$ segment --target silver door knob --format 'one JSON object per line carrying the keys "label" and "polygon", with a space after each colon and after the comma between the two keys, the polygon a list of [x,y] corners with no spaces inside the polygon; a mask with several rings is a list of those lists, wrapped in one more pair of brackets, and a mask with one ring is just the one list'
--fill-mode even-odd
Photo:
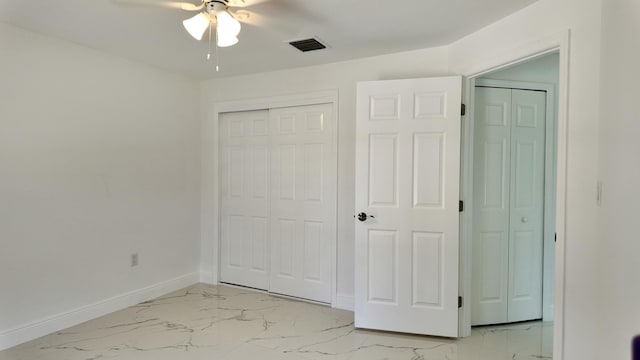
{"label": "silver door knob", "polygon": [[522,217],[521,220],[522,223],[526,223],[528,222],[528,218],[526,217]]}

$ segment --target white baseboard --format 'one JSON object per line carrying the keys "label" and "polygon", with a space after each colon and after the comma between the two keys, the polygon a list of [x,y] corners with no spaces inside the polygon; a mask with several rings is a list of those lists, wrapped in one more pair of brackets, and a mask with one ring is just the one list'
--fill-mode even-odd
{"label": "white baseboard", "polygon": [[194,272],[143,288],[119,295],[100,301],[63,313],[58,314],[11,329],[7,331],[0,333],[0,350],[6,349],[14,346],[40,337],[128,307],[166,294],[200,282],[200,272]]}
{"label": "white baseboard", "polygon": [[355,307],[354,303],[354,299],[353,297],[337,295],[335,303],[333,305],[334,308],[351,311],[354,311]]}

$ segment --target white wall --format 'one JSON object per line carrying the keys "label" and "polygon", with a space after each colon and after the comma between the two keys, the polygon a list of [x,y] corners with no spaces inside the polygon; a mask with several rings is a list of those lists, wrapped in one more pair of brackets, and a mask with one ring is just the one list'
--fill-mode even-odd
{"label": "white wall", "polygon": [[319,66],[206,81],[202,84],[203,114],[203,134],[204,138],[203,151],[203,198],[205,202],[203,207],[202,271],[212,273],[211,280],[217,276],[217,219],[215,186],[217,175],[212,163],[217,154],[215,148],[211,146],[217,136],[217,125],[211,122],[211,112],[215,102],[243,99],[252,99],[325,90],[339,90],[338,127],[338,208],[337,295],[346,302],[352,301],[354,285],[354,223],[355,179],[354,163],[356,81],[436,76],[447,74],[447,55],[446,48],[435,48]]}
{"label": "white wall", "polygon": [[[0,348],[38,333],[38,323],[92,304],[198,271],[199,231],[199,108],[198,86],[196,82],[88,49],[0,23],[0,206]],[[131,252],[139,252],[140,265],[132,269],[129,264]]]}
{"label": "white wall", "polygon": [[600,213],[600,240],[602,306],[599,312],[602,323],[600,335],[603,344],[600,348],[599,359],[631,359],[630,342],[632,337],[640,334],[640,307],[638,302],[640,298],[640,240],[636,226],[640,212],[640,162],[638,158],[640,151],[640,114],[638,107],[640,92],[637,81],[640,77],[640,40],[640,3],[636,0],[604,0],[603,5],[603,41],[600,128],[600,176],[603,183],[603,198]]}
{"label": "white wall", "polygon": [[566,204],[566,228],[564,334],[564,359],[599,359],[597,352],[602,345],[598,340],[598,324],[600,308],[600,290],[598,267],[599,249],[597,231],[597,212],[595,194],[597,177],[600,65],[601,0],[541,0],[536,3],[455,43],[450,46],[450,67],[452,72],[466,74],[483,68],[484,64],[493,64],[498,59],[506,59],[532,44],[541,43],[549,36],[570,29],[571,34],[569,59],[568,108],[569,119],[568,130],[568,156]]}

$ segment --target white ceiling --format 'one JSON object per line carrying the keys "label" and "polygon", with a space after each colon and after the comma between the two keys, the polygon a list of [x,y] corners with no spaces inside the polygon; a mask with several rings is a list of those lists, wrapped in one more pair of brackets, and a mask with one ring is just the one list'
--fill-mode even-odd
{"label": "white ceiling", "polygon": [[[193,13],[165,8],[124,6],[108,0],[0,0],[0,21],[20,27],[42,33],[191,77],[203,79],[267,71],[326,63],[416,49],[446,45],[531,4],[537,0],[397,0],[393,1],[371,0],[272,0],[245,8],[270,20],[260,27],[244,24],[237,45],[219,50],[220,72],[216,73],[212,61],[207,62],[208,42],[204,40],[199,42],[190,37],[182,27],[182,20],[191,17]],[[288,41],[315,36],[329,45],[328,49],[303,54],[290,46]],[[186,0],[197,4],[200,0]],[[249,20],[260,20],[255,16]],[[249,3],[257,0],[244,0]]]}

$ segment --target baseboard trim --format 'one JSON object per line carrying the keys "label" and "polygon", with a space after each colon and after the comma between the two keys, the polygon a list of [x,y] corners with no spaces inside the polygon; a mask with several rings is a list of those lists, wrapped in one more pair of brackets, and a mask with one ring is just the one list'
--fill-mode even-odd
{"label": "baseboard trim", "polygon": [[119,295],[63,313],[55,315],[14,328],[4,332],[0,333],[0,351],[40,337],[96,318],[157,297],[195,284],[200,281],[200,272],[194,272],[136,290]]}
{"label": "baseboard trim", "polygon": [[333,305],[334,308],[351,311],[354,311],[355,307],[354,303],[354,299],[353,297],[337,295],[335,303]]}

